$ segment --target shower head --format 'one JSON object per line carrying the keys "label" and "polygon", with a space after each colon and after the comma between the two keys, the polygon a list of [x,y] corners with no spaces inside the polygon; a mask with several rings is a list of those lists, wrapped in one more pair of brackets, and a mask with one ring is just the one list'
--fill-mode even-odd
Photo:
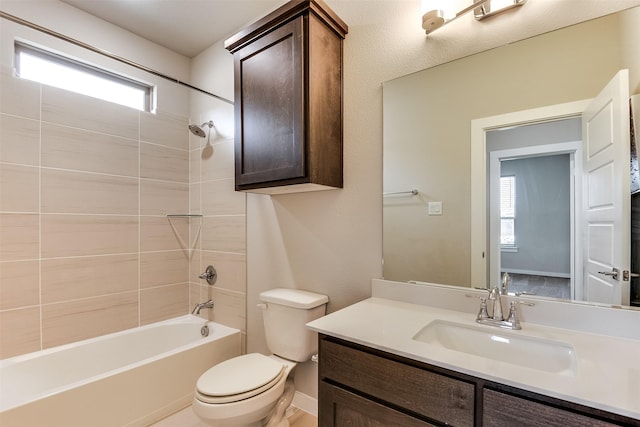
{"label": "shower head", "polygon": [[203,129],[199,126],[194,124],[190,124],[192,125],[189,125],[189,130],[195,135],[203,138],[207,135],[206,134]]}
{"label": "shower head", "polygon": [[214,124],[211,120],[207,122],[206,122],[199,126],[194,124],[188,125],[189,129],[193,134],[202,138],[206,137],[206,134],[203,128],[203,127],[208,125],[209,129],[213,128]]}

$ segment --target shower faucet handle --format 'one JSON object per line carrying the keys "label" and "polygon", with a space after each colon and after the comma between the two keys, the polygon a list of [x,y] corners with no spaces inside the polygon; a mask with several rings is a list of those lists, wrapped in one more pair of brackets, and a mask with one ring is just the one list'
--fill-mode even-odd
{"label": "shower faucet handle", "polygon": [[210,265],[206,268],[205,272],[199,275],[199,278],[202,279],[206,280],[209,285],[214,285],[217,280],[217,273],[215,269],[212,265]]}

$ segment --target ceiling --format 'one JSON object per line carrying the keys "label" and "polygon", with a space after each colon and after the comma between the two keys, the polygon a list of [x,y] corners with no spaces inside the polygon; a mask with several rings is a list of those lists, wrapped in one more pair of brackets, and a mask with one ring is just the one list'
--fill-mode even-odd
{"label": "ceiling", "polygon": [[68,4],[162,46],[188,57],[195,56],[216,42],[234,34],[238,30],[267,14],[286,2],[286,0],[60,0]]}

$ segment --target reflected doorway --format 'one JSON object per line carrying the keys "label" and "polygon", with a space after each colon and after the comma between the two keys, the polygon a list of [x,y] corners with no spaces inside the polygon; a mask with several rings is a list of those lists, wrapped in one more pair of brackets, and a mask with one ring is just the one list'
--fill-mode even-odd
{"label": "reflected doorway", "polygon": [[[581,269],[581,257],[576,247],[575,236],[577,224],[575,216],[581,185],[576,176],[581,177],[580,165],[575,160],[581,158],[581,118],[570,118],[492,130],[487,133],[487,154],[489,175],[487,180],[489,245],[489,281],[495,283],[501,283],[505,272],[509,274],[508,293],[527,294],[549,297],[575,299],[576,272]],[[518,147],[506,149],[502,147]]]}
{"label": "reflected doorway", "polygon": [[[471,242],[472,254],[471,261],[472,283],[486,282],[487,287],[500,283],[499,229],[495,223],[499,216],[489,214],[487,136],[491,130],[500,130],[571,117],[580,117],[582,121],[581,132],[583,142],[581,162],[576,162],[576,168],[580,167],[582,191],[575,193],[581,199],[574,211],[575,224],[579,224],[574,233],[576,251],[584,256],[573,256],[574,264],[582,261],[582,269],[574,268],[574,282],[580,285],[574,287],[574,299],[609,304],[630,305],[630,215],[631,207],[629,181],[629,125],[628,70],[620,70],[595,98],[471,120],[471,209]],[[490,222],[493,229],[496,233],[490,233]]]}
{"label": "reflected doorway", "polygon": [[[523,155],[516,158],[507,158],[499,160],[500,176],[499,193],[500,237],[500,270],[502,278],[508,272],[508,291],[512,293],[569,299],[573,297],[572,286],[574,282],[572,257],[575,252],[572,237],[575,228],[572,215],[575,205],[575,190],[574,175],[575,151],[558,154],[550,153],[527,155],[528,149],[522,149]],[[491,188],[489,193],[494,193],[496,188]]]}

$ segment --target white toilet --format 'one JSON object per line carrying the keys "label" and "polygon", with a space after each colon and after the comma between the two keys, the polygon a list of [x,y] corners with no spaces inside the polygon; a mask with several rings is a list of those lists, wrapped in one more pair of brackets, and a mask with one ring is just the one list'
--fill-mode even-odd
{"label": "white toilet", "polygon": [[246,354],[222,362],[209,369],[198,379],[192,407],[196,415],[210,426],[220,427],[235,426],[251,427],[255,426],[282,427],[288,426],[284,413],[293,398],[293,376],[289,375],[298,362],[307,362],[317,350],[317,335],[306,328],[305,324],[324,315],[329,297],[323,295],[299,290],[279,288],[267,291],[260,294],[266,340],[268,346],[273,355],[267,356],[257,353]]}

